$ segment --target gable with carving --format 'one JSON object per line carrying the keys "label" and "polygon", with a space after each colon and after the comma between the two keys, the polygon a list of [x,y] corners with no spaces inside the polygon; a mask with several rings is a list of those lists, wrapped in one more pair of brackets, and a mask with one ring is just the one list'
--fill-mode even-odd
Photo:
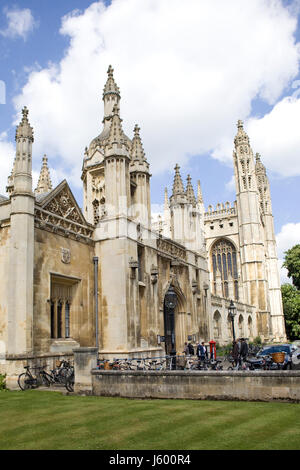
{"label": "gable with carving", "polygon": [[44,197],[40,202],[36,201],[35,210],[35,224],[37,227],[52,231],[61,235],[74,238],[78,240],[87,242],[92,241],[93,227],[91,224],[87,223],[69,187],[66,181],[64,181]]}

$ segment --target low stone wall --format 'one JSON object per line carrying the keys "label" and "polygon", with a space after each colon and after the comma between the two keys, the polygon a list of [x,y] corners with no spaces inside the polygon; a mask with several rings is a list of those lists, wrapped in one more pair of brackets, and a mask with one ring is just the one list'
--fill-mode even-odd
{"label": "low stone wall", "polygon": [[48,354],[44,353],[46,354],[32,355],[6,356],[4,359],[0,360],[0,374],[6,374],[6,387],[11,390],[20,390],[18,383],[18,375],[25,372],[24,366],[28,364],[31,368],[38,367],[45,367],[45,369],[49,371],[56,367],[56,362],[64,360],[68,361],[73,362],[73,354],[67,353]]}
{"label": "low stone wall", "polygon": [[263,401],[281,400],[286,401],[300,402],[300,371],[253,371],[249,372],[239,371],[132,371],[106,371],[93,369],[91,373],[91,380],[92,384],[91,391],[93,395],[102,396],[136,398],[156,398],[230,400]]}

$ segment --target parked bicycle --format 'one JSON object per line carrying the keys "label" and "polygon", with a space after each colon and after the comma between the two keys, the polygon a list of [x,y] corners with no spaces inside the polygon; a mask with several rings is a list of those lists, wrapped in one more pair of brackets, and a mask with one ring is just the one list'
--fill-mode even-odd
{"label": "parked bicycle", "polygon": [[[20,374],[18,378],[18,384],[22,391],[29,389],[33,389],[37,388],[42,385],[49,387],[50,385],[49,374],[45,371],[43,366],[34,367],[30,368],[30,366],[24,366],[25,372]],[[32,373],[31,370],[37,370],[39,371],[35,374]]]}

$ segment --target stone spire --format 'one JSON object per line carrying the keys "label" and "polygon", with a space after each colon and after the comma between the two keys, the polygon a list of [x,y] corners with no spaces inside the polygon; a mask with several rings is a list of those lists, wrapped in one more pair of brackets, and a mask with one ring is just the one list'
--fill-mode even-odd
{"label": "stone spire", "polygon": [[107,94],[114,94],[118,96],[120,99],[120,92],[119,88],[116,83],[114,79],[113,74],[114,71],[111,65],[110,64],[107,72],[108,76],[107,81],[104,87],[103,94],[103,100]]}
{"label": "stone spire", "polygon": [[187,178],[186,196],[187,196],[188,203],[192,204],[193,207],[195,207],[197,202],[195,196],[193,187],[191,182],[191,178],[189,174],[187,177]]}
{"label": "stone spire", "polygon": [[139,132],[141,130],[140,129],[136,123],[134,130],[134,136],[132,141],[131,154],[131,159],[133,160],[146,161],[145,153],[143,147]]}
{"label": "stone spire", "polygon": [[255,172],[259,197],[260,208],[263,214],[272,214],[272,209],[269,182],[266,172],[266,168],[261,161],[260,154],[256,152],[255,159],[256,157]]}
{"label": "stone spire", "polygon": [[173,190],[172,195],[174,196],[181,195],[185,195],[184,187],[183,184],[181,176],[179,170],[180,168],[178,164],[177,163],[174,169],[175,169],[175,173],[173,185]]}
{"label": "stone spire", "polygon": [[256,153],[255,158],[256,158],[255,171],[257,176],[266,176],[266,169],[262,162],[261,161],[261,157],[259,153]]}
{"label": "stone spire", "polygon": [[110,129],[109,134],[106,145],[106,149],[108,146],[109,148],[115,145],[119,148],[123,147],[124,146],[128,151],[128,141],[123,131],[121,123],[122,123],[122,120],[119,115],[119,110],[117,105],[114,105],[112,112],[112,120]]}
{"label": "stone spire", "polygon": [[42,166],[38,182],[37,188],[35,189],[35,193],[38,194],[46,193],[52,190],[52,186],[49,169],[48,166],[48,159],[46,155],[44,155],[42,162]]}
{"label": "stone spire", "polygon": [[131,176],[135,172],[149,173],[149,163],[147,162],[141,139],[139,134],[140,128],[135,124],[134,132],[134,136],[132,140],[132,143],[130,151],[130,155],[131,159],[130,168]]}
{"label": "stone spire", "polygon": [[197,202],[201,204],[203,203],[203,199],[201,187],[200,180],[198,180],[197,183]]}

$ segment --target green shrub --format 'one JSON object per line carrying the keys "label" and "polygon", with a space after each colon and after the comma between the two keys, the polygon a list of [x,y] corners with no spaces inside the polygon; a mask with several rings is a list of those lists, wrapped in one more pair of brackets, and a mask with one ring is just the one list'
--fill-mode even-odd
{"label": "green shrub", "polygon": [[254,338],[253,343],[253,344],[258,346],[261,345],[262,345],[262,340],[260,336],[258,336]]}
{"label": "green shrub", "polygon": [[0,391],[3,390],[7,389],[6,388],[6,374],[0,374]]}

